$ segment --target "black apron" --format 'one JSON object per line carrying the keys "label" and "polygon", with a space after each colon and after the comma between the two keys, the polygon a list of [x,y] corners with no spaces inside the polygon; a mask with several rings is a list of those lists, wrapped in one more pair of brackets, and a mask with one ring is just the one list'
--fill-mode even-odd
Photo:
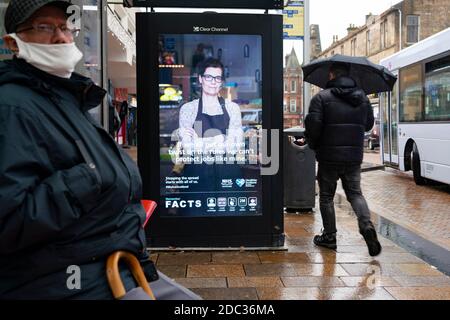
{"label": "black apron", "polygon": [[[222,188],[222,181],[225,179],[233,179],[233,180],[242,178],[239,164],[214,163],[213,164],[203,162],[201,163],[186,164],[184,169],[183,176],[188,177],[199,177],[199,183],[191,186],[189,191],[194,192],[206,192],[227,191]],[[222,108],[223,114],[213,116],[203,113],[203,101],[200,97],[197,116],[195,122],[202,122],[201,133],[198,127],[196,132],[199,137],[206,138],[210,138],[221,134],[226,137],[230,122],[230,117],[225,106],[225,100],[221,97],[219,97],[219,102]]]}

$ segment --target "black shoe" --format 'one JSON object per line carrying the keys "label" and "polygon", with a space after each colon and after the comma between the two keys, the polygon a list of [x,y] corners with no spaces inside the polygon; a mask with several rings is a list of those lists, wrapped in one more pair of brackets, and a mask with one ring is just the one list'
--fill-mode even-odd
{"label": "black shoe", "polygon": [[361,231],[362,236],[363,236],[368,248],[370,256],[376,256],[380,254],[382,249],[381,245],[378,240],[376,231],[372,224],[369,224],[366,228]]}
{"label": "black shoe", "polygon": [[336,240],[336,235],[334,234],[328,234],[324,233],[321,235],[316,235],[313,240],[313,241],[315,245],[324,247],[335,250],[337,249]]}

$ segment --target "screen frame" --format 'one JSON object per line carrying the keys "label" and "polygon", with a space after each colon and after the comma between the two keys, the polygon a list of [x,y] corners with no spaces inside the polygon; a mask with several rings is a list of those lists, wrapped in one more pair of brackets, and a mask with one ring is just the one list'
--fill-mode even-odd
{"label": "screen frame", "polygon": [[188,1],[182,0],[124,0],[124,7],[150,7],[157,8],[155,7],[176,8],[201,8],[244,9],[276,9],[280,10],[284,8],[284,0],[192,0]]}
{"label": "screen frame", "polygon": [[[138,162],[143,182],[143,198],[160,201],[159,116],[159,77],[154,75],[159,75],[158,52],[158,34],[192,34],[194,26],[212,26],[223,29],[228,28],[229,32],[220,34],[262,35],[262,73],[263,129],[279,129],[279,140],[280,152],[278,173],[271,176],[261,176],[262,184],[262,216],[193,217],[161,217],[155,212],[146,231],[149,247],[236,247],[244,246],[255,247],[272,247],[284,245],[282,160],[282,131],[283,127],[282,98],[283,83],[282,58],[282,15],[277,15],[190,13],[137,13],[137,67],[138,127]],[[213,32],[197,32],[201,34],[210,34]],[[269,151],[272,141],[268,138]],[[278,105],[280,108],[271,108]]]}

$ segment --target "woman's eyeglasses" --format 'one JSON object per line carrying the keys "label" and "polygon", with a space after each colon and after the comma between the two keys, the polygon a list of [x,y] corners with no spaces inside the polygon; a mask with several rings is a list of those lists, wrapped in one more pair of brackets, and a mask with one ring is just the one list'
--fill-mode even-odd
{"label": "woman's eyeglasses", "polygon": [[17,33],[33,30],[37,32],[42,34],[46,34],[52,36],[55,34],[57,29],[59,29],[65,36],[72,37],[74,38],[78,36],[80,32],[80,29],[75,29],[69,28],[66,26],[59,26],[59,27],[52,24],[37,24],[39,25],[34,25],[30,27],[22,29],[17,31]]}
{"label": "woman's eyeglasses", "polygon": [[214,79],[216,83],[222,83],[224,79],[223,78],[222,76],[215,76],[215,77],[211,75],[205,74],[202,77],[208,82],[212,82],[213,80]]}

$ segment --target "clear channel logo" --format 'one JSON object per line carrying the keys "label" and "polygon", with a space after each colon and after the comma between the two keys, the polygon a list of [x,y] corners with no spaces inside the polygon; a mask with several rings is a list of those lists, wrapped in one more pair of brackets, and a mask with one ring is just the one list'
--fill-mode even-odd
{"label": "clear channel logo", "polygon": [[209,27],[197,26],[193,26],[193,32],[229,32],[229,28],[227,26],[226,28],[222,27]]}

